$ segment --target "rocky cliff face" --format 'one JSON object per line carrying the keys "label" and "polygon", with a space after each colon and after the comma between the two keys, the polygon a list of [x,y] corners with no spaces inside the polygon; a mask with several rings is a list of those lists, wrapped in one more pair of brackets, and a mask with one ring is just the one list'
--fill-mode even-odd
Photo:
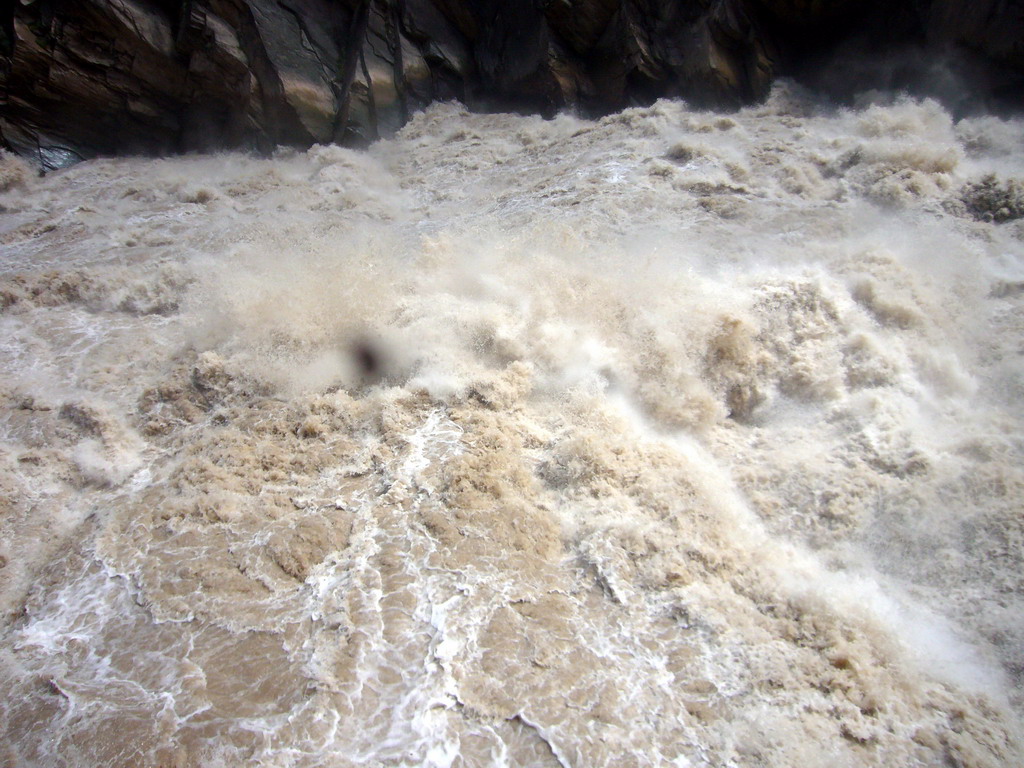
{"label": "rocky cliff face", "polygon": [[601,113],[668,95],[721,106],[759,99],[779,73],[829,71],[824,59],[856,40],[858,51],[914,45],[929,53],[954,50],[988,72],[996,72],[993,88],[1019,86],[1024,68],[1024,4],[1018,0],[941,0],[895,3],[824,0],[16,0],[0,9],[0,141],[7,147],[53,168],[97,153],[159,153],[238,146],[266,150],[279,144],[369,140],[402,124],[411,110],[433,100],[458,99],[475,108],[554,112],[565,107]]}
{"label": "rocky cliff face", "polygon": [[229,146],[269,148],[278,143],[310,143],[329,139],[339,94],[335,92],[338,60],[351,22],[349,10],[327,0],[279,2],[140,0],[39,0],[17,4],[5,21],[2,139],[22,154],[38,153],[44,165],[58,165],[80,156],[121,152],[158,153]]}

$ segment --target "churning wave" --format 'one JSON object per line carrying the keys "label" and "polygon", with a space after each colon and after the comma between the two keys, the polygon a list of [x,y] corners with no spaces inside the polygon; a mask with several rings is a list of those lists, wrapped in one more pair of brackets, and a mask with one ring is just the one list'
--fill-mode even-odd
{"label": "churning wave", "polygon": [[365,153],[327,146],[260,159],[239,155],[90,161],[38,180],[4,157],[0,243],[0,560],[2,761],[13,766],[1006,766],[1023,763],[1024,551],[1022,424],[1024,305],[1024,125],[989,117],[955,121],[936,102],[897,99],[848,110],[825,109],[782,83],[765,104],[725,116],[664,101],[597,120],[469,114],[456,104],[435,105]]}

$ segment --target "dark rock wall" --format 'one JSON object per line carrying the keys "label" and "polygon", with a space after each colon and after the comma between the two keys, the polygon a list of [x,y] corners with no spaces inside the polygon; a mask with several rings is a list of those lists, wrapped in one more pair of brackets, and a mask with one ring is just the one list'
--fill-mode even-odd
{"label": "dark rock wall", "polygon": [[905,0],[898,2],[848,0],[9,0],[0,7],[0,142],[53,168],[82,157],[115,153],[163,153],[233,146],[267,150],[278,144],[305,146],[318,141],[368,141],[401,125],[411,110],[437,99],[458,99],[478,109],[511,109],[549,114],[568,107],[593,115],[671,95],[717,106],[734,106],[761,98],[779,73],[801,74],[825,88],[888,86],[875,62],[899,56],[957,61],[989,91],[1012,103],[1024,71],[1024,0]]}
{"label": "dark rock wall", "polygon": [[279,143],[307,144],[332,138],[338,55],[351,11],[328,0],[203,0],[37,0],[14,5],[4,20],[9,31],[0,76],[0,126],[4,143],[23,154],[39,153],[44,164],[54,165],[72,157],[121,152],[159,153],[230,146],[244,146],[268,149]]}

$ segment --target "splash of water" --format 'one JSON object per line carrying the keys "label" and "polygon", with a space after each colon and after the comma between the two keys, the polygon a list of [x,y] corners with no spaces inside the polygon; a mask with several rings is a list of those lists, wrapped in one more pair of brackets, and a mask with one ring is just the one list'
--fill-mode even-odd
{"label": "splash of water", "polygon": [[456,105],[436,105],[364,154],[329,146],[263,160],[234,155],[88,162],[38,181],[22,174],[4,195],[2,216],[0,517],[4,760],[31,765],[652,765],[1009,765],[1022,761],[1021,426],[1024,228],[1011,203],[1024,168],[1021,124],[988,118],[955,122],[934,102],[906,100],[847,111],[826,111],[783,83],[767,103],[725,117],[666,102],[593,121],[468,114]]}

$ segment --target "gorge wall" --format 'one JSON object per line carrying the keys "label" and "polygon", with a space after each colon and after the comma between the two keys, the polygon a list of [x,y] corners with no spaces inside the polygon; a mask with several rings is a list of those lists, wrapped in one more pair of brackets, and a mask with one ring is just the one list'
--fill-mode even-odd
{"label": "gorge wall", "polygon": [[432,101],[457,99],[474,109],[550,113],[567,108],[594,115],[667,96],[715,106],[737,106],[763,97],[775,76],[793,75],[833,93],[924,84],[948,101],[978,107],[1012,103],[1024,79],[1024,4],[1019,0],[923,0],[882,3],[839,0],[15,0],[0,10],[0,140],[5,148],[35,159],[43,168],[55,168],[90,156],[119,153],[153,154],[232,147],[267,151],[277,145],[307,146],[317,142],[365,143],[403,123],[411,111]]}

